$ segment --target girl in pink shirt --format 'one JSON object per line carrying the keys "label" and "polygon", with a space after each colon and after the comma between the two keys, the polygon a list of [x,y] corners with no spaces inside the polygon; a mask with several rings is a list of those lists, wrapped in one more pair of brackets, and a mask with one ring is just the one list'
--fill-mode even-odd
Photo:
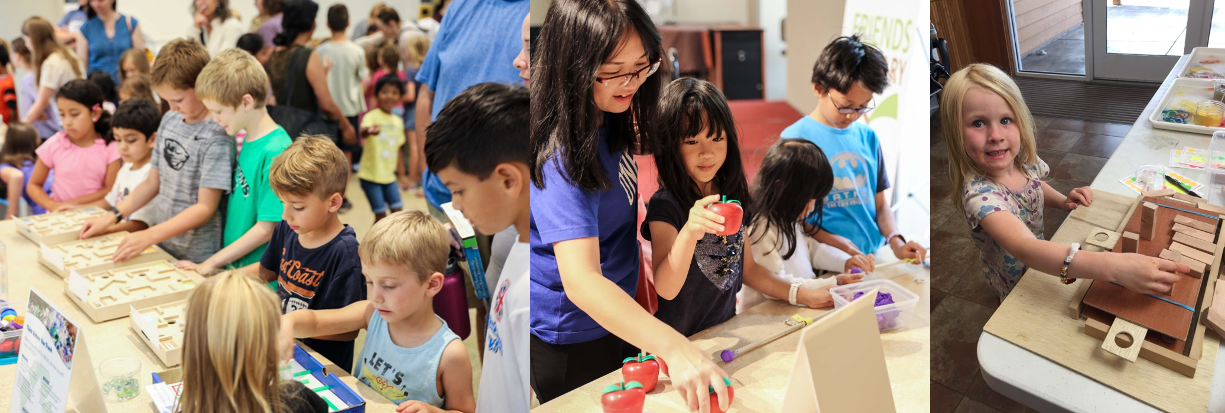
{"label": "girl in pink shirt", "polygon": [[[44,142],[36,151],[38,159],[27,187],[27,193],[35,202],[50,211],[60,211],[102,199],[110,190],[120,168],[120,157],[110,132],[110,115],[102,107],[104,98],[100,89],[88,80],[78,79],[66,83],[57,93],[57,103],[63,129]],[[44,191],[43,185],[50,170],[57,170],[50,196]]]}

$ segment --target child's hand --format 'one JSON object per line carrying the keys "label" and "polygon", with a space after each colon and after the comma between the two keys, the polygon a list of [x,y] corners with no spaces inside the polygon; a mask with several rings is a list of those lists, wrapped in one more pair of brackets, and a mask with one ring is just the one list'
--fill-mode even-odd
{"label": "child's hand", "polygon": [[1163,294],[1169,291],[1175,283],[1182,278],[1174,272],[1186,274],[1190,272],[1189,266],[1159,258],[1133,253],[1121,254],[1120,259],[1112,259],[1108,261],[1112,267],[1108,272],[1115,274],[1113,281],[1130,290],[1145,294]]}
{"label": "child's hand", "polygon": [[116,222],[116,218],[114,214],[108,214],[110,213],[87,220],[80,232],[79,239],[88,239],[103,234],[106,229]]}
{"label": "child's hand", "polygon": [[681,230],[688,233],[692,239],[700,239],[706,234],[713,234],[724,230],[724,217],[711,211],[706,209],[706,206],[719,201],[720,197],[718,194],[705,197],[697,201],[691,209],[688,220]]}
{"label": "child's hand", "polygon": [[362,129],[362,136],[364,137],[372,135],[380,134],[380,129],[378,125],[367,127]]}
{"label": "child's hand", "polygon": [[729,376],[720,368],[700,349],[687,341],[673,351],[661,355],[668,360],[669,374],[672,383],[685,401],[689,411],[700,411],[704,413],[708,413],[710,400],[708,389],[713,386],[717,393],[721,410],[726,411],[724,404],[730,404],[727,393],[726,385],[722,379]]}
{"label": "child's hand", "polygon": [[121,262],[126,261],[139,255],[155,243],[151,235],[148,231],[138,231],[127,235],[121,241],[114,254],[113,259],[114,262]]}
{"label": "child's hand", "polygon": [[850,273],[853,268],[857,268],[866,273],[870,273],[874,271],[874,256],[870,255],[859,254],[845,260],[843,273]]}
{"label": "child's hand", "polygon": [[187,271],[194,271],[203,276],[208,276],[217,270],[216,266],[209,263],[207,260],[203,263],[197,264],[188,260],[180,260],[174,265],[178,268]]}
{"label": "child's hand", "polygon": [[416,400],[409,400],[402,403],[396,408],[396,412],[403,413],[426,413],[441,412],[441,410],[424,402]]}
{"label": "child's hand", "polygon": [[863,280],[863,274],[842,274],[836,276],[837,284],[842,285],[853,283],[857,283]]}
{"label": "child's hand", "polygon": [[918,260],[915,262],[923,262],[926,254],[926,249],[916,242],[910,241],[898,247],[894,247],[893,250],[895,257],[899,259],[909,259],[913,258]]}
{"label": "child's hand", "polygon": [[[810,308],[826,308],[833,307],[834,303],[831,294],[829,290],[835,285],[827,285],[816,289],[800,288],[797,292],[797,303],[802,304]],[[841,276],[839,276],[839,284],[841,284]]]}
{"label": "child's hand", "polygon": [[60,212],[69,210],[77,208],[77,206],[73,204],[63,203],[65,204],[61,204],[52,211],[55,212]]}
{"label": "child's hand", "polygon": [[1092,199],[1092,190],[1086,186],[1073,189],[1068,194],[1065,201],[1064,208],[1065,209],[1070,211],[1075,209],[1079,203],[1079,205],[1090,206]]}

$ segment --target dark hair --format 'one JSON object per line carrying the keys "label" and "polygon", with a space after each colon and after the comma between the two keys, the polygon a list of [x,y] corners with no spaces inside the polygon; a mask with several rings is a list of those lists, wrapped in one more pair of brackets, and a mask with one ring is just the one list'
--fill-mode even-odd
{"label": "dark hair", "polygon": [[101,70],[94,70],[88,74],[88,80],[96,85],[102,93],[104,100],[113,103],[117,103],[116,86],[115,81],[109,73]]}
{"label": "dark hair", "polygon": [[40,143],[40,138],[34,127],[29,124],[18,122],[13,122],[8,127],[3,145],[0,149],[0,163],[8,164],[18,168],[22,167],[25,162],[36,160],[37,156],[35,152]]}
{"label": "dark hair", "polygon": [[[86,11],[87,15],[87,19],[91,19],[98,15],[92,8],[89,4],[89,0],[82,0],[81,3],[82,3],[81,7]],[[117,0],[112,1],[112,10],[117,10]]]}
{"label": "dark hair", "polygon": [[374,25],[369,25],[365,34],[366,35],[370,35],[379,31],[378,27]]}
{"label": "dark hair", "polygon": [[161,115],[159,109],[156,104],[152,101],[140,98],[134,98],[126,101],[118,107],[112,119],[111,124],[112,128],[123,128],[133,130],[141,133],[145,135],[146,141],[158,130],[161,120]]}
{"label": "dark hair", "polygon": [[775,244],[785,260],[794,254],[797,242],[795,232],[792,228],[809,201],[816,199],[813,215],[819,228],[823,213],[824,199],[832,189],[834,177],[829,161],[823,151],[813,141],[798,139],[781,139],[769,148],[755,177],[751,192],[754,199],[771,201],[758,203],[756,212],[760,221],[751,227],[750,239],[759,232],[763,234],[773,227],[782,242]]}
{"label": "dark hair", "polygon": [[284,6],[285,0],[263,0],[262,3],[264,13],[269,16],[273,16],[277,14],[283,13]]}
{"label": "dark hair", "polygon": [[11,60],[8,49],[7,43],[4,42],[3,39],[0,39],[0,67],[6,67],[10,64]]}
{"label": "dark hair", "polygon": [[273,40],[274,44],[280,46],[289,46],[301,33],[310,32],[314,23],[318,10],[318,4],[311,0],[290,0],[285,3],[282,20],[282,32],[277,34]]}
{"label": "dark hair", "polygon": [[405,84],[396,74],[388,74],[377,79],[375,86],[373,90],[376,95],[381,91],[384,86],[391,85],[395,85],[401,94],[406,93]]}
{"label": "dark hair", "polygon": [[825,90],[832,89],[844,94],[848,92],[855,82],[860,82],[870,91],[879,94],[888,86],[888,64],[880,50],[869,44],[861,42],[858,34],[854,35],[839,37],[826,46],[813,67],[812,83]]}
{"label": "dark hair", "polygon": [[691,78],[680,78],[665,87],[659,100],[657,119],[660,125],[668,125],[656,132],[650,144],[658,172],[658,184],[667,190],[681,206],[692,205],[703,197],[701,190],[690,176],[685,167],[681,147],[687,139],[694,137],[704,138],[702,132],[711,137],[724,136],[727,142],[726,157],[712,181],[720,194],[739,201],[748,218],[753,207],[740,153],[735,123],[722,92],[709,81]]}
{"label": "dark hair", "polygon": [[[68,82],[58,90],[56,97],[70,100],[81,104],[91,111],[96,105],[99,109],[104,100],[103,93],[94,83],[89,80],[83,79],[76,79]],[[111,114],[103,109],[100,116],[94,125],[95,132],[99,134],[107,144],[113,141],[110,131]]]}
{"label": "dark hair", "polygon": [[378,19],[385,24],[387,24],[394,21],[398,23],[402,21],[397,11],[389,6],[382,11],[378,14]]}
{"label": "dark hair", "polygon": [[24,39],[19,37],[12,41],[12,52],[15,54],[20,56],[28,65],[33,65],[32,61],[31,52],[29,48]]}
{"label": "dark hair", "polygon": [[480,83],[467,89],[445,104],[434,121],[426,129],[425,159],[428,167],[435,172],[453,165],[462,173],[472,175],[482,180],[487,179],[498,164],[514,162],[528,164],[531,158],[527,144],[530,133],[531,99],[527,88],[495,83]]}
{"label": "dark hair", "polygon": [[640,37],[649,61],[654,62],[663,56],[661,38],[651,19],[635,0],[558,0],[552,3],[539,33],[540,46],[535,60],[558,63],[534,65],[530,89],[534,97],[530,139],[534,158],[530,164],[534,184],[541,189],[545,188],[544,169],[554,157],[566,176],[580,188],[589,192],[611,188],[612,182],[605,176],[599,153],[604,150],[599,141],[597,124],[603,116],[603,126],[608,128],[608,151],[640,150],[655,132],[655,108],[666,73],[659,73],[643,80],[634,96],[629,110],[623,113],[604,113],[594,104],[593,97],[594,77],[600,66],[620,49],[625,36],[632,33]]}
{"label": "dark hair", "polygon": [[349,24],[349,15],[346,5],[338,3],[329,7],[327,17],[327,24],[329,29],[333,31],[343,31]]}
{"label": "dark hair", "polygon": [[256,56],[265,46],[265,40],[259,33],[248,33],[241,35],[237,42],[236,47],[249,53],[253,56]]}

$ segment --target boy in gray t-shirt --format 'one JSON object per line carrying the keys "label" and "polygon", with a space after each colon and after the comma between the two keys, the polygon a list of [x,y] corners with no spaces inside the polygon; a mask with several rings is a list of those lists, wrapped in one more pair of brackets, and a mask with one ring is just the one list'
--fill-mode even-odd
{"label": "boy in gray t-shirt", "polygon": [[82,236],[86,238],[101,234],[107,227],[153,201],[150,228],[129,234],[120,244],[114,255],[115,261],[126,261],[156,243],[177,259],[201,262],[220,250],[222,242],[222,223],[221,200],[232,187],[232,173],[236,156],[236,142],[217,124],[210,119],[210,113],[194,93],[195,79],[211,58],[201,44],[179,39],[164,45],[152,69],[152,79],[159,96],[170,103],[171,110],[165,114],[158,132],[148,177],[125,199],[111,209],[112,213],[90,220],[82,229]]}

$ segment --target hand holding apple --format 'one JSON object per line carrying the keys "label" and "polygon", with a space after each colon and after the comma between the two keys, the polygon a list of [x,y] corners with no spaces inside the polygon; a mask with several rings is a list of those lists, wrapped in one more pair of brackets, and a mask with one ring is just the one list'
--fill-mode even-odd
{"label": "hand holding apple", "polygon": [[707,234],[716,234],[721,232],[725,232],[725,225],[726,219],[714,211],[707,209],[707,206],[719,201],[719,195],[711,195],[696,201],[690,210],[689,217],[685,225],[681,228],[680,233],[688,236],[690,241],[696,242]]}
{"label": "hand holding apple", "polygon": [[743,216],[743,209],[738,200],[728,200],[726,196],[723,196],[721,201],[709,205],[707,209],[723,217],[726,220],[723,222],[724,230],[716,232],[717,235],[729,235],[736,234],[740,229]]}

